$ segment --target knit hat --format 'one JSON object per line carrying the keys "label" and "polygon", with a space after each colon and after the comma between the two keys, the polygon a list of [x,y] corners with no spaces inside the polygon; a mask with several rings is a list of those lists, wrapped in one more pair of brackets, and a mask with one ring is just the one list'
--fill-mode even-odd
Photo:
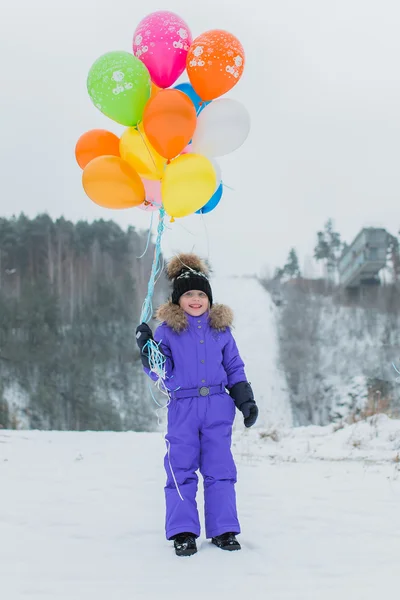
{"label": "knit hat", "polygon": [[208,277],[209,273],[209,269],[204,261],[195,254],[181,254],[174,257],[169,263],[167,269],[167,275],[169,280],[173,282],[172,303],[179,304],[180,297],[185,293],[192,290],[196,290],[203,291],[208,297],[211,308],[213,301],[212,292]]}

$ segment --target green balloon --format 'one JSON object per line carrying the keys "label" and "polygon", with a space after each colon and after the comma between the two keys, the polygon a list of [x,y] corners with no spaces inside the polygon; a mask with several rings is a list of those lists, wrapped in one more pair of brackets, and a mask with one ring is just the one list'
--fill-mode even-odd
{"label": "green balloon", "polygon": [[151,94],[151,80],[149,72],[144,64],[131,53],[123,51],[114,51],[105,54],[97,59],[90,69],[87,80],[87,87],[90,98],[96,107],[104,114],[115,121],[126,126],[136,126],[142,119],[145,106]]}

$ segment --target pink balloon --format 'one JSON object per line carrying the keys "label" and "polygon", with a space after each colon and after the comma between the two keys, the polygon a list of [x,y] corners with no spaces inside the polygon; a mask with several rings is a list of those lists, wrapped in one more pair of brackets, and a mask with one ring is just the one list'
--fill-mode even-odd
{"label": "pink balloon", "polygon": [[189,48],[192,42],[192,35],[188,26],[178,15],[169,11],[158,11],[148,15],[139,24],[134,33],[133,48],[134,55],[142,61],[149,71],[152,80],[159,88],[168,88],[176,81],[186,68],[186,60]]}
{"label": "pink balloon", "polygon": [[161,194],[161,182],[157,180],[149,180],[142,178],[145,190],[145,202],[141,204],[138,208],[147,212],[152,212],[160,209],[162,205]]}
{"label": "pink balloon", "polygon": [[182,150],[181,154],[184,154],[191,153],[191,144],[189,144]]}
{"label": "pink balloon", "polygon": [[145,202],[138,206],[139,209],[142,210],[146,212],[154,212],[160,209],[160,207],[154,205],[145,201]]}

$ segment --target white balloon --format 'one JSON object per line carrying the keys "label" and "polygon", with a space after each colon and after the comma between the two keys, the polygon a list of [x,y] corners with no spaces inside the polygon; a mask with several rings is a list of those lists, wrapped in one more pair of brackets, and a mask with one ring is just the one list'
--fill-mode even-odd
{"label": "white balloon", "polygon": [[239,148],[244,142],[248,136],[250,129],[250,116],[247,110],[243,104],[236,100],[228,98],[222,98],[213,101],[205,107],[198,117],[196,130],[193,136],[191,151],[202,154],[208,157],[212,157],[223,156],[232,152]]}

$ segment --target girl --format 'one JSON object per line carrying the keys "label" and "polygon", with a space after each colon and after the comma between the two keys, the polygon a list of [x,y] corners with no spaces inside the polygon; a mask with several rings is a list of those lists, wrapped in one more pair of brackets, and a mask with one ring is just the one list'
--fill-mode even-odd
{"label": "girl", "polygon": [[[258,411],[250,385],[247,381],[242,360],[231,332],[233,317],[232,311],[224,305],[213,305],[213,298],[206,264],[194,254],[181,254],[170,261],[167,270],[168,278],[174,283],[171,300],[159,308],[157,318],[162,322],[155,332],[154,339],[165,358],[165,386],[169,390],[168,421],[166,440],[168,450],[164,461],[167,477],[165,490],[166,506],[166,535],[168,540],[173,540],[177,556],[188,556],[197,552],[196,539],[201,533],[196,501],[198,478],[196,473],[199,468],[204,480],[204,492],[206,536],[218,547],[227,550],[237,550],[241,548],[235,536],[240,533],[235,496],[236,468],[231,452],[231,436],[236,407],[243,413],[245,426],[250,427],[256,422]],[[150,369],[148,342],[154,338],[148,324],[140,324],[135,332],[145,372],[155,381],[159,376]]]}

